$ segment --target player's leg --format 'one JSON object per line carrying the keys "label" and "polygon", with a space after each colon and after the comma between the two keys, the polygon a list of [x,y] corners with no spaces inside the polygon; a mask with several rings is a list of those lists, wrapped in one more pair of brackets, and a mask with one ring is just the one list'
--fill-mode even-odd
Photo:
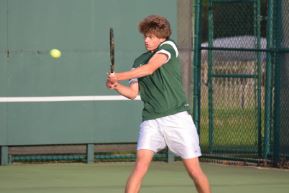
{"label": "player's leg", "polygon": [[209,182],[207,177],[204,173],[200,165],[199,160],[198,158],[193,158],[189,159],[183,159],[183,162],[188,173],[190,177],[191,177],[195,184],[196,188],[199,193],[211,193]]}
{"label": "player's leg", "polygon": [[127,182],[126,189],[125,193],[137,193],[139,192],[142,181],[148,169],[153,157],[154,153],[157,152],[162,149],[166,146],[165,142],[161,133],[159,130],[159,128],[158,124],[156,120],[148,120],[143,122],[140,126],[140,130],[139,135],[137,147],[137,157],[136,161],[135,166]]}
{"label": "player's leg", "polygon": [[169,116],[162,118],[162,124],[165,128],[163,134],[165,137],[166,142],[170,150],[183,159],[183,162],[190,176],[193,180],[199,193],[210,193],[210,188],[208,180],[206,176],[203,172],[200,166],[198,158],[201,154],[201,150],[200,150],[198,133],[191,117],[187,112],[182,112],[174,115]]}
{"label": "player's leg", "polygon": [[137,157],[135,165],[133,170],[129,178],[128,179],[125,190],[125,193],[138,193],[140,189],[142,181],[144,177],[148,170],[150,164],[152,160],[154,153],[154,151],[141,149],[137,151]]}

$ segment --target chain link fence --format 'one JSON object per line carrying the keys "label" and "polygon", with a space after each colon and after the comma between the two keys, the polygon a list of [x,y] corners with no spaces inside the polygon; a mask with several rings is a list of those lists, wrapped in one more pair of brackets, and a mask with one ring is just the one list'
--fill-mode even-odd
{"label": "chain link fence", "polygon": [[[253,161],[259,163],[280,163],[288,160],[289,126],[288,118],[289,108],[288,96],[289,72],[288,59],[289,31],[289,1],[243,0],[210,0],[206,1],[199,1],[202,14],[202,26],[196,28],[196,34],[201,34],[199,52],[196,48],[194,56],[200,55],[200,61],[195,61],[195,65],[200,71],[200,79],[195,79],[194,86],[200,85],[201,94],[199,98],[200,110],[200,130],[201,146],[206,157],[231,160]],[[198,111],[195,106],[194,112]],[[198,10],[196,14],[198,20]]]}

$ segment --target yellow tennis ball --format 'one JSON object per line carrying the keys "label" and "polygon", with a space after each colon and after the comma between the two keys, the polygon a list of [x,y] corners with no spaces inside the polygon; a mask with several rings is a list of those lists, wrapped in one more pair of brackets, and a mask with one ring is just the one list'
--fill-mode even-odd
{"label": "yellow tennis ball", "polygon": [[60,50],[56,49],[51,49],[50,52],[51,57],[56,59],[60,58],[62,54]]}

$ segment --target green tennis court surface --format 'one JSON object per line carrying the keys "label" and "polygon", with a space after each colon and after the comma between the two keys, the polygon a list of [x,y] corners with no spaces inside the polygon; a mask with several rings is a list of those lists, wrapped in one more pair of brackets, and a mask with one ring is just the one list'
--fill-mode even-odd
{"label": "green tennis court surface", "polygon": [[[85,164],[78,163],[74,164],[61,163],[59,164],[47,164],[15,165],[0,167],[0,192],[3,193],[119,193],[123,192],[123,188],[127,178],[133,166],[133,163],[107,163]],[[202,163],[203,168],[209,177],[212,187],[213,193],[288,193],[289,189],[289,171],[285,170],[268,168],[244,167],[238,166],[227,166],[214,164]],[[196,192],[192,182],[187,175],[181,162],[178,162],[170,164],[158,162],[154,162],[151,167],[145,179],[141,193],[189,193]]]}

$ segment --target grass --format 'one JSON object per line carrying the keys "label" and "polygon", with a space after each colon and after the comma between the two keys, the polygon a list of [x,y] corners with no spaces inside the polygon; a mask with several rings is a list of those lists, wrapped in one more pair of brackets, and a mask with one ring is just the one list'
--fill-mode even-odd
{"label": "grass", "polygon": [[210,134],[209,127],[209,116],[208,109],[202,109],[202,115],[200,136],[202,145],[209,145],[209,137],[211,134],[214,145],[221,146],[229,148],[235,146],[256,146],[258,138],[257,123],[256,110],[251,108],[251,109],[247,108],[243,109],[237,108],[233,108],[229,109],[215,109],[213,113],[214,113],[213,120],[213,128]]}

